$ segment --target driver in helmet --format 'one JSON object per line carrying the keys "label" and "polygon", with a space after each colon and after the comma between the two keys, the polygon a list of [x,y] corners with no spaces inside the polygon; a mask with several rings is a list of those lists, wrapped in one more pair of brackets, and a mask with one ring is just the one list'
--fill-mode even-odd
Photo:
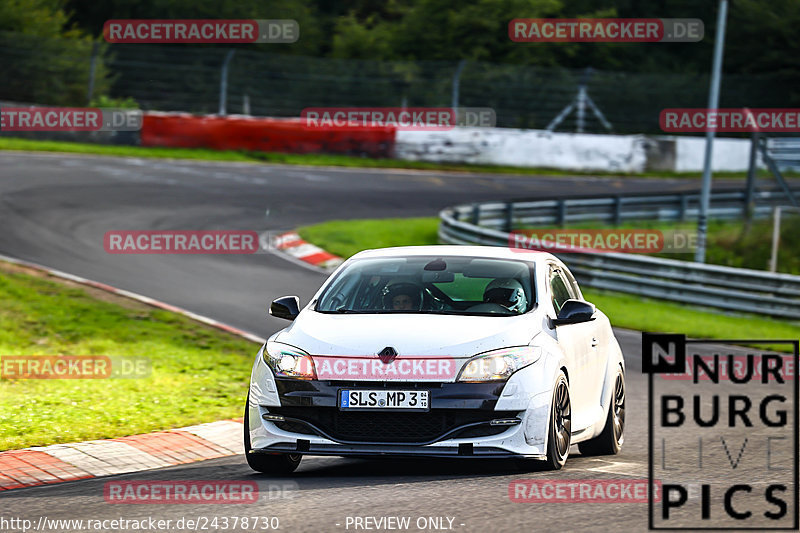
{"label": "driver in helmet", "polygon": [[388,287],[383,297],[384,309],[399,311],[417,311],[421,310],[422,296],[422,291],[421,287],[414,283],[406,282],[392,284]]}
{"label": "driver in helmet", "polygon": [[500,278],[494,280],[487,285],[484,291],[483,300],[486,303],[492,303],[500,305],[513,312],[519,314],[524,313],[527,308],[527,299],[522,284],[515,279],[509,278]]}

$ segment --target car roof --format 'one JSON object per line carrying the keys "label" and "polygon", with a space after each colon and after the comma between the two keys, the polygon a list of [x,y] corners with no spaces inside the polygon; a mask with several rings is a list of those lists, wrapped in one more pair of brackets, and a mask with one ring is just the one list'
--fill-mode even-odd
{"label": "car roof", "polygon": [[550,260],[560,263],[551,253],[509,248],[504,246],[473,246],[451,245],[431,245],[429,246],[415,246],[397,247],[369,250],[365,250],[354,255],[353,258],[361,259],[368,258],[403,257],[414,256],[452,256],[509,259],[537,263],[542,263]]}

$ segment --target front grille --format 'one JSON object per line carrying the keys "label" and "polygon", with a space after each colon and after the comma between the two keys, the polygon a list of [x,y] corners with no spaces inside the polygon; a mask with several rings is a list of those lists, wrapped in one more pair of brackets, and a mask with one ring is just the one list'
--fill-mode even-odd
{"label": "front grille", "polygon": [[276,426],[280,429],[288,432],[304,434],[311,435],[315,435],[318,433],[305,423],[293,421],[288,421],[274,422]]}
{"label": "front grille", "polygon": [[[455,428],[474,422],[487,422],[496,418],[509,418],[515,416],[517,412],[505,412],[478,410],[433,409],[427,412],[343,411],[329,407],[269,407],[270,413],[298,419],[310,423],[335,439],[340,441],[386,443],[424,443],[436,440]],[[473,437],[498,434],[509,428],[485,425],[459,431],[454,437],[468,436]],[[299,423],[291,421],[275,423],[279,428],[294,432],[308,434],[312,432],[307,428],[300,431],[295,431]]]}
{"label": "front grille", "polygon": [[446,432],[448,425],[448,415],[443,413],[402,413],[340,412],[334,416],[334,434],[345,440],[362,441],[374,440],[380,442],[416,442],[432,440]]}

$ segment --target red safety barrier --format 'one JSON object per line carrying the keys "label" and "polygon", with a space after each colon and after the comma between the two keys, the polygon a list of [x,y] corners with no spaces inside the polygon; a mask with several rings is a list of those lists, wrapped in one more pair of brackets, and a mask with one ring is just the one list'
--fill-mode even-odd
{"label": "red safety barrier", "polygon": [[141,133],[141,146],[150,146],[194,148],[207,148],[219,150],[245,150],[267,152],[302,153],[331,153],[388,157],[393,155],[395,140],[395,128],[387,126],[369,127],[356,126],[350,127],[307,127],[304,120],[298,119],[204,116],[194,116],[185,114],[145,113]]}

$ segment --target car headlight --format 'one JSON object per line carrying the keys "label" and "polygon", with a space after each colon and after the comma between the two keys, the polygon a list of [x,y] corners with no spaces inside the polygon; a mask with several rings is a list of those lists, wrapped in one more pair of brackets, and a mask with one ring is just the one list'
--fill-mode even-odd
{"label": "car headlight", "polygon": [[516,371],[536,362],[541,356],[543,348],[536,346],[523,346],[497,350],[476,356],[469,360],[462,369],[457,379],[460,382],[474,382],[505,381]]}
{"label": "car headlight", "polygon": [[316,374],[313,360],[310,355],[299,349],[289,345],[277,342],[269,341],[262,353],[263,358],[266,364],[272,369],[276,376],[289,377],[300,379],[316,379]]}

